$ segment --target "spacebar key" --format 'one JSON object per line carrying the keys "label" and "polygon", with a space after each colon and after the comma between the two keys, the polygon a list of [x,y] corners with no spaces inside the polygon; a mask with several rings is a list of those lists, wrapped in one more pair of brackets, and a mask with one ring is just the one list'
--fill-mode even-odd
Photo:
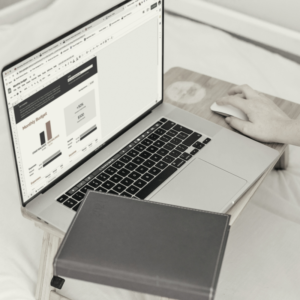
{"label": "spacebar key", "polygon": [[177,168],[170,166],[169,166],[156,177],[147,185],[142,189],[135,195],[137,198],[144,199],[150,194],[159,186],[173,174],[178,170]]}

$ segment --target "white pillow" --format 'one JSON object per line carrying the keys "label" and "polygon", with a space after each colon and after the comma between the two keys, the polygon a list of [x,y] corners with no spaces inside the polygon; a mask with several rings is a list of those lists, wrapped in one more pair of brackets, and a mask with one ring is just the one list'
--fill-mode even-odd
{"label": "white pillow", "polygon": [[50,4],[56,0],[15,0],[13,1],[12,1],[11,5],[6,6],[2,9],[0,9],[0,25],[11,24],[15,23],[25,18],[46,7]]}

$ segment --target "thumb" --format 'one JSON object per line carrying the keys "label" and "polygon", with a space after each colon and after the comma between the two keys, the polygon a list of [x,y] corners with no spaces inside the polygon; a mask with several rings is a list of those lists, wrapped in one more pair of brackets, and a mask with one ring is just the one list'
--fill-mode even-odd
{"label": "thumb", "polygon": [[233,128],[241,132],[242,133],[247,135],[247,133],[250,123],[247,121],[242,120],[232,116],[230,117],[225,118],[225,121]]}

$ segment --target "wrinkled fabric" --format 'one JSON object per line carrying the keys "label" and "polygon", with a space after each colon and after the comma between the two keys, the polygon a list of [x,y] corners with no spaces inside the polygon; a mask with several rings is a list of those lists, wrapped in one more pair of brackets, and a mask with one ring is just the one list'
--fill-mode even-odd
{"label": "wrinkled fabric", "polygon": [[[298,283],[300,278],[299,268],[300,262],[300,210],[299,206],[300,192],[300,155],[298,147],[291,147],[290,164],[286,171],[272,171],[232,227],[221,273],[216,300],[261,299],[267,300],[284,299],[299,299],[300,291]],[[261,91],[300,103],[300,67],[295,63],[255,46],[236,39],[225,33],[208,26],[166,14],[165,25],[165,70],[178,66],[237,84],[246,83]],[[7,300],[24,299],[33,300],[42,243],[42,232],[31,222],[21,217],[20,201],[13,157],[11,152],[9,131],[6,121],[2,85],[0,85],[0,159],[1,173],[0,187],[1,191],[0,230],[0,299]],[[52,5],[13,25],[0,26],[0,68],[27,53],[85,21],[119,1],[75,0],[56,0]],[[100,299],[151,299],[137,293],[129,294],[124,291],[110,291],[105,289]]]}

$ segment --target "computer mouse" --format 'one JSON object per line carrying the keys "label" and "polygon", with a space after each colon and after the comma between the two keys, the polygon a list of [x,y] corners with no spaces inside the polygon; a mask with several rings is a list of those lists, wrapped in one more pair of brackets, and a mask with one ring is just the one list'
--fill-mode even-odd
{"label": "computer mouse", "polygon": [[211,107],[211,110],[223,116],[227,116],[225,117],[231,116],[235,117],[239,119],[247,121],[249,120],[247,116],[244,112],[237,108],[230,105],[218,105],[217,103],[213,103]]}

